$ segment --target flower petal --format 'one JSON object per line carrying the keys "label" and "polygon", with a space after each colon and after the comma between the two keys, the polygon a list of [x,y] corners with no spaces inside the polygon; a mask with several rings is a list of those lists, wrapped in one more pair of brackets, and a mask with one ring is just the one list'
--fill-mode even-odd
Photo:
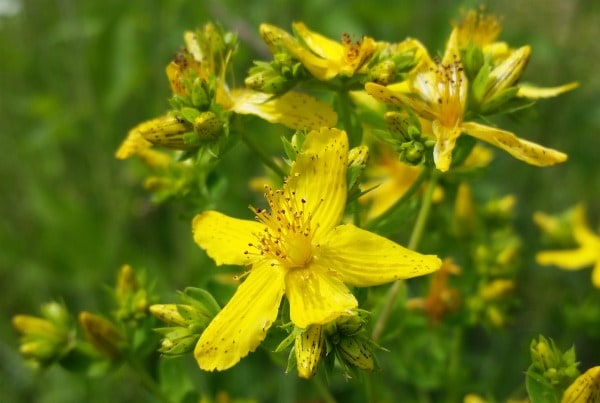
{"label": "flower petal", "polygon": [[335,271],[324,268],[317,264],[311,264],[304,268],[289,269],[285,279],[286,295],[290,304],[290,314],[292,322],[301,329],[313,324],[325,324],[344,314],[349,314],[350,310],[358,306],[357,300],[340,279]]}
{"label": "flower petal", "polygon": [[194,217],[192,225],[194,240],[198,246],[206,251],[208,255],[215,261],[217,265],[227,264],[236,265],[245,265],[253,263],[260,256],[252,254],[245,254],[246,251],[252,252],[251,248],[249,244],[257,240],[255,234],[264,230],[265,226],[257,222],[232,218],[215,211],[207,211]]}
{"label": "flower petal", "polygon": [[570,82],[572,83],[565,84],[561,86],[551,87],[540,87],[532,85],[520,84],[516,96],[531,99],[540,99],[553,97],[577,88],[580,84],[577,82]]}
{"label": "flower petal", "polygon": [[272,25],[262,23],[259,28],[260,34],[272,53],[275,55],[285,49],[302,63],[309,72],[319,80],[328,80],[332,78],[337,74],[339,67],[332,63],[330,60],[322,58],[303,46],[298,40],[285,31]]}
{"label": "flower petal", "polygon": [[[411,94],[400,91],[395,91],[394,88],[400,89],[411,88],[405,85],[394,84],[390,88],[374,83],[369,82],[365,84],[365,91],[379,101],[389,104],[406,107],[407,106],[414,110],[418,115],[426,119],[432,120],[437,118],[428,103]],[[419,73],[423,75],[427,73]],[[419,78],[418,74],[415,78]]]}
{"label": "flower petal", "polygon": [[306,137],[302,149],[292,167],[287,182],[286,190],[292,193],[285,196],[304,202],[306,210],[310,213],[312,226],[314,235],[313,239],[317,238],[319,234],[327,231],[339,223],[344,212],[347,192],[346,177],[348,153],[348,140],[345,132],[334,128],[323,128],[319,131],[311,131]]}
{"label": "flower petal", "polygon": [[360,287],[378,285],[400,279],[404,279],[427,274],[439,269],[442,262],[437,256],[421,254],[408,249],[390,240],[349,224],[339,226],[330,231],[322,241],[315,258],[319,265],[337,272],[344,283]]}
{"label": "flower petal", "polygon": [[343,46],[339,43],[308,29],[304,23],[300,22],[294,22],[292,25],[295,32],[307,45],[313,52],[322,58],[334,60],[341,60],[343,56],[344,52]]}
{"label": "flower petal", "polygon": [[473,122],[463,122],[462,127],[464,132],[474,137],[487,142],[506,151],[514,157],[529,164],[537,166],[547,166],[566,161],[567,155],[559,151],[541,146],[535,143],[520,139],[512,133]]}
{"label": "flower petal", "polygon": [[555,265],[566,270],[578,270],[594,264],[598,258],[598,252],[593,250],[582,248],[577,249],[546,251],[542,251],[536,254],[535,258],[537,263],[541,265]]}
{"label": "flower petal", "polygon": [[449,169],[452,159],[452,152],[455,146],[457,138],[459,137],[462,131],[460,126],[451,128],[449,128],[443,125],[437,120],[432,122],[432,130],[436,138],[436,142],[433,154],[436,167],[440,171],[445,172]]}
{"label": "flower petal", "polygon": [[127,136],[120,146],[115,155],[116,159],[127,159],[145,149],[152,147],[153,144],[145,139],[138,129],[148,122],[143,122],[135,127],[129,131]]}
{"label": "flower petal", "polygon": [[231,110],[239,114],[249,114],[257,116],[272,123],[279,123],[296,130],[309,129],[318,129],[322,127],[331,127],[336,125],[337,121],[337,114],[331,106],[309,95],[302,93],[290,91],[278,97],[265,93],[244,89],[235,89],[229,94],[233,102]]}
{"label": "flower petal", "polygon": [[267,331],[277,316],[279,305],[284,292],[284,271],[278,266],[272,266],[266,263],[253,267],[248,277],[239,287],[232,298],[211,322],[202,334],[196,346],[194,354],[200,368],[207,371],[228,369],[237,363],[250,352],[254,351],[265,337]]}

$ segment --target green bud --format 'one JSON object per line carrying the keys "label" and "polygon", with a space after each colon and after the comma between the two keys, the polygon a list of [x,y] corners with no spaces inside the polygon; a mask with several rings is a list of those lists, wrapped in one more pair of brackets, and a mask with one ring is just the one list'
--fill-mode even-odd
{"label": "green bud", "polygon": [[338,330],[342,335],[347,336],[352,336],[356,334],[363,329],[364,323],[364,318],[357,314],[358,315],[344,315],[339,317],[336,321],[336,326]]}
{"label": "green bud", "polygon": [[174,327],[170,328],[166,328],[154,329],[163,335],[163,339],[161,341],[161,345],[158,351],[164,355],[175,356],[192,352],[200,336],[200,334],[184,327]]}
{"label": "green bud", "polygon": [[339,354],[342,361],[357,368],[370,371],[374,368],[374,361],[373,354],[363,341],[353,337],[342,337],[337,345]]}
{"label": "green bud", "polygon": [[211,100],[210,92],[205,81],[197,77],[194,81],[191,87],[191,99],[193,106],[201,110],[206,110],[210,106]]}
{"label": "green bud", "polygon": [[411,142],[403,144],[401,155],[400,155],[402,160],[409,163],[409,164],[416,165],[420,164],[424,158],[426,149],[424,144],[418,141],[411,141]]}

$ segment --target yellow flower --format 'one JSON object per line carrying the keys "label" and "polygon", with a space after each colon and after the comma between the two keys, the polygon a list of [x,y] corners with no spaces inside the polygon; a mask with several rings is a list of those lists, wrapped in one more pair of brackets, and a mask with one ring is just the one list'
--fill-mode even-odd
{"label": "yellow flower", "polygon": [[600,236],[594,233],[589,227],[586,222],[585,211],[582,205],[578,205],[573,212],[573,235],[574,239],[578,245],[577,249],[540,251],[536,256],[537,263],[541,265],[555,265],[566,270],[578,270],[593,265],[592,282],[595,287],[600,288]]}
{"label": "yellow flower", "polygon": [[201,368],[207,370],[223,370],[231,367],[260,344],[277,315],[280,302],[284,294],[289,301],[291,321],[298,327],[304,329],[312,325],[326,324],[357,307],[357,301],[347,286],[370,286],[426,274],[438,269],[442,262],[435,256],[424,255],[411,251],[389,240],[351,225],[339,225],[344,212],[347,194],[346,176],[348,153],[348,140],[345,131],[323,128],[308,134],[283,189],[275,191],[269,188],[265,195],[271,211],[251,207],[257,218],[252,221],[232,218],[215,211],[208,211],[196,216],[193,221],[194,240],[218,264],[249,265],[248,275],[229,302],[204,331],[195,349],[195,356]]}
{"label": "yellow flower", "polygon": [[340,75],[349,77],[358,73],[366,73],[366,65],[377,49],[377,45],[374,39],[365,36],[354,42],[348,33],[343,34],[341,43],[334,41],[308,29],[304,23],[297,22],[293,24],[293,29],[299,39],[292,36],[284,30],[269,24],[261,24],[259,30],[263,39],[274,55],[285,50],[294,57],[317,79],[326,81]]}
{"label": "yellow flower", "polygon": [[552,165],[567,159],[565,154],[516,137],[513,133],[470,121],[464,122],[464,117],[468,91],[468,82],[463,70],[457,43],[457,32],[455,28],[450,36],[443,59],[437,63],[431,62],[418,71],[406,82],[386,87],[373,83],[367,83],[365,88],[368,93],[380,101],[400,106],[407,106],[413,109],[419,116],[432,121],[432,130],[436,140],[434,151],[434,160],[437,168],[441,171],[447,171],[451,164],[452,152],[459,136],[464,133],[494,145],[506,151],[516,158],[533,165],[542,166]]}

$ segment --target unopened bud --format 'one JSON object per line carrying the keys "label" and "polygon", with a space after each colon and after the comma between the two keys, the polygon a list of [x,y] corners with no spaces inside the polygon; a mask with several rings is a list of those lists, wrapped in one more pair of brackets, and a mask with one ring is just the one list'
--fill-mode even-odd
{"label": "unopened bud", "polygon": [[391,60],[385,60],[375,65],[375,66],[369,70],[369,78],[374,82],[381,85],[387,85],[393,83],[396,78],[396,64]]}
{"label": "unopened bud", "polygon": [[354,337],[342,337],[337,345],[341,356],[344,361],[349,364],[360,369],[371,371],[374,367],[374,360],[373,355],[369,348],[365,344],[364,342]]}
{"label": "unopened bud", "polygon": [[79,321],[84,331],[86,338],[89,342],[97,351],[114,360],[121,356],[120,350],[123,337],[118,329],[109,321],[97,315],[85,311],[80,313],[79,317]]}
{"label": "unopened bud", "polygon": [[219,137],[223,129],[223,123],[212,111],[206,111],[208,112],[203,112],[193,121],[194,125],[194,132],[198,135],[201,140],[213,140]]}
{"label": "unopened bud", "polygon": [[316,372],[324,350],[323,326],[319,325],[311,325],[302,333],[295,337],[295,351],[298,375],[303,378],[308,379],[314,376]]}
{"label": "unopened bud", "polygon": [[160,118],[150,120],[138,125],[136,128],[143,138],[153,144],[170,148],[175,149],[183,150],[191,148],[183,139],[183,135],[191,129],[190,125],[188,124],[180,118],[172,116],[165,116]]}

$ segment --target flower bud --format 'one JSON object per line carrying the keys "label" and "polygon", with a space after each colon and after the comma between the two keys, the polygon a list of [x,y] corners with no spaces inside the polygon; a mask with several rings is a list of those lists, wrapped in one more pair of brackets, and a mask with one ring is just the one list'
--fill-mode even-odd
{"label": "flower bud", "polygon": [[223,123],[211,110],[206,112],[202,112],[195,118],[193,122],[194,126],[194,132],[198,135],[201,140],[213,140],[219,137],[223,130]]}
{"label": "flower bud", "polygon": [[324,347],[323,326],[319,325],[311,325],[303,332],[295,337],[295,342],[294,347],[297,365],[298,375],[303,378],[308,379],[314,376],[317,370],[320,361],[324,351]]}
{"label": "flower bud", "polygon": [[58,360],[68,352],[73,347],[73,333],[71,327],[71,320],[64,306],[56,302],[52,302],[42,306],[41,311],[43,317],[38,317],[27,315],[15,315],[12,319],[12,323],[15,328],[21,335],[21,344],[19,350],[23,356],[37,366],[46,366]]}
{"label": "flower bud", "polygon": [[80,313],[79,317],[79,321],[83,329],[87,340],[97,351],[111,359],[114,360],[118,359],[121,355],[121,345],[123,341],[123,337],[119,330],[110,322],[100,316],[85,311]]}
{"label": "flower bud", "polygon": [[375,66],[370,69],[369,74],[369,80],[381,85],[387,85],[393,83],[396,78],[396,64],[391,60],[385,60],[375,65]]}
{"label": "flower bud", "polygon": [[174,149],[184,150],[192,148],[183,140],[183,135],[191,129],[191,126],[180,118],[172,116],[164,116],[159,118],[150,120],[140,124],[136,128],[143,138],[153,144]]}
{"label": "flower bud", "polygon": [[338,346],[338,350],[343,361],[357,368],[371,371],[374,367],[374,361],[373,354],[363,341],[356,337],[341,337]]}
{"label": "flower bud", "polygon": [[171,327],[167,328],[154,329],[163,335],[161,342],[161,346],[158,350],[161,354],[172,356],[177,356],[191,352],[194,348],[200,336],[201,335],[185,327]]}

